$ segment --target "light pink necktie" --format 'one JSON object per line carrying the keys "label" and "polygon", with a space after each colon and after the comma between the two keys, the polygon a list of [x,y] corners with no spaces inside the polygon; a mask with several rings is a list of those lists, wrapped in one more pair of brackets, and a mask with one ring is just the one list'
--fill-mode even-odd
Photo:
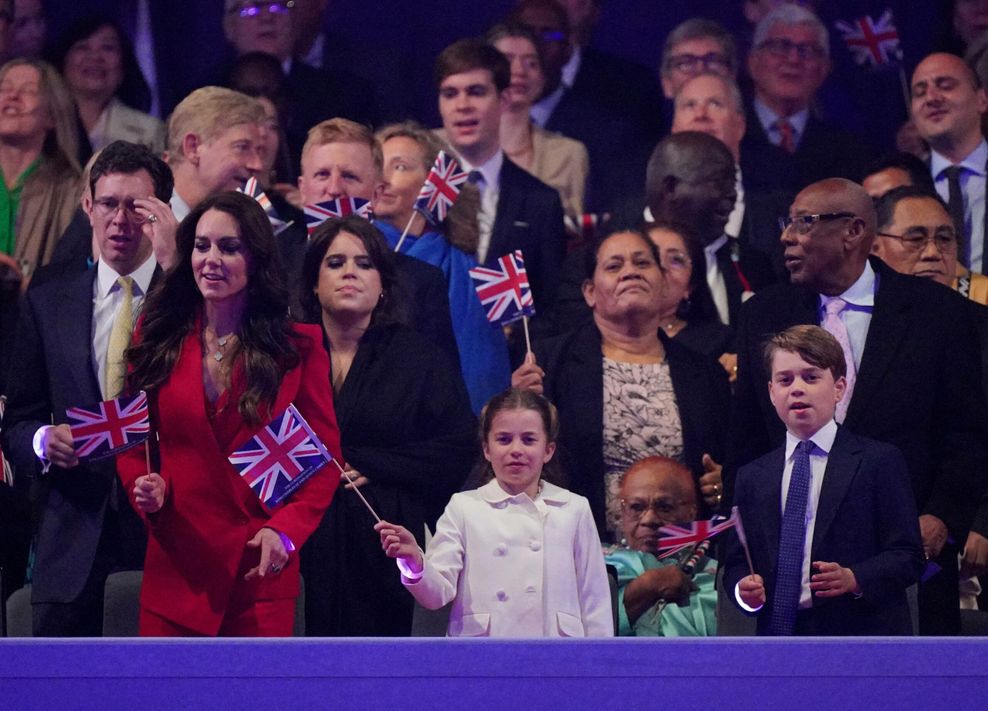
{"label": "light pink necktie", "polygon": [[856,369],[847,328],[840,315],[847,305],[845,301],[839,297],[825,297],[825,306],[826,314],[821,325],[827,331],[836,338],[843,351],[846,363],[846,388],[844,397],[837,405],[835,418],[838,423],[843,423],[853,392],[856,376]]}

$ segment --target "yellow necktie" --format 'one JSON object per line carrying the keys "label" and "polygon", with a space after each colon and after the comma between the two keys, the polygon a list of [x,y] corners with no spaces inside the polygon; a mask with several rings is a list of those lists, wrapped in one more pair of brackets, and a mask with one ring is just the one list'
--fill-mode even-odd
{"label": "yellow necktie", "polygon": [[121,276],[116,280],[120,287],[122,299],[114,320],[110,336],[107,352],[105,380],[106,386],[105,396],[108,399],[117,397],[123,389],[127,370],[124,354],[131,341],[133,326],[133,279],[129,276]]}

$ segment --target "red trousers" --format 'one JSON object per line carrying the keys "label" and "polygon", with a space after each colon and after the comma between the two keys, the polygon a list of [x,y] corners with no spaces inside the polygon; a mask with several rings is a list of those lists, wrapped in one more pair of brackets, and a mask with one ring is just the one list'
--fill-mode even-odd
{"label": "red trousers", "polygon": [[[295,599],[281,599],[255,601],[247,606],[227,610],[217,635],[221,637],[290,637],[293,633],[294,620],[296,603]],[[203,637],[207,635],[184,627],[142,607],[141,606],[139,622],[139,634],[143,637]]]}

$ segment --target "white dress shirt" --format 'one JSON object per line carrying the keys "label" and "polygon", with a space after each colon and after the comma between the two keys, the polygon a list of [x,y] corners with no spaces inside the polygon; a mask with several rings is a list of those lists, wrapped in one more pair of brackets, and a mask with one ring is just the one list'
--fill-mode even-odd
{"label": "white dress shirt", "polygon": [[[976,148],[958,164],[963,168],[960,175],[961,190],[964,196],[964,208],[965,232],[970,236],[969,249],[970,264],[966,265],[975,273],[981,273],[984,265],[984,232],[986,181],[985,169],[988,158],[988,144],[983,138]],[[931,153],[930,166],[936,189],[945,202],[949,201],[949,192],[948,181],[945,171],[953,164],[946,158],[935,151]]]}
{"label": "white dress shirt", "polygon": [[475,166],[466,161],[461,159],[464,169],[469,172],[476,171],[481,174],[482,179],[476,183],[481,195],[481,203],[478,218],[479,236],[477,250],[477,258],[479,263],[484,264],[489,249],[498,206],[500,173],[503,165],[504,155],[502,150],[498,149],[494,155],[481,165]]}
{"label": "white dress shirt", "polygon": [[[106,397],[106,372],[107,351],[115,317],[122,303],[122,292],[117,280],[120,275],[102,259],[96,264],[97,276],[94,281],[93,301],[92,350],[93,362],[99,382],[101,393]],[[130,275],[134,281],[132,304],[132,313],[135,324],[157,264],[153,254]]]}
{"label": "white dress shirt", "polygon": [[[877,283],[876,275],[869,262],[866,261],[864,270],[857,280],[846,291],[838,296],[849,304],[839,315],[847,328],[855,366],[855,372],[859,372],[874,306]],[[818,318],[821,323],[825,312],[824,301],[826,297],[820,295]]]}
{"label": "white dress shirt", "polygon": [[169,202],[173,213],[177,221],[180,222],[191,212],[191,208],[182,197],[178,194],[177,190],[173,190],[172,196]]}
{"label": "white dress shirt", "polygon": [[798,147],[805,132],[809,116],[809,109],[804,109],[790,116],[783,117],[778,115],[763,103],[755,98],[753,105],[757,117],[769,140],[773,145],[780,146],[782,139],[782,135],[776,124],[779,120],[784,119],[789,122],[793,130],[793,145]]}
{"label": "white dress shirt", "polygon": [[730,237],[737,238],[740,236],[741,228],[743,223],[745,207],[744,200],[744,190],[740,165],[736,166],[736,198],[734,207],[728,218],[724,231]]}
{"label": "white dress shirt", "polygon": [[717,251],[727,243],[728,237],[726,233],[703,248],[706,264],[706,278],[721,321],[724,325],[729,325],[729,305],[725,279],[718,263],[716,255]]}
{"label": "white dress shirt", "polygon": [[[830,420],[808,439],[813,445],[810,455],[811,480],[808,493],[804,528],[805,532],[803,554],[800,595],[798,609],[809,609],[812,605],[812,594],[809,586],[811,572],[813,536],[822,485],[829,455],[839,428],[834,420]],[[802,440],[787,430],[783,475],[781,483],[780,518],[784,514],[794,463],[795,448]],[[741,600],[738,590],[739,583],[735,588],[735,598],[743,609],[754,612],[761,608],[751,608]]]}

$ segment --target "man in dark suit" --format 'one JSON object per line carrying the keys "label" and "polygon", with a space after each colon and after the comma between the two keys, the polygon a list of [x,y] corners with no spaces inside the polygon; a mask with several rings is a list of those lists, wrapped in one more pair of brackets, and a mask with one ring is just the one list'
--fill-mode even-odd
{"label": "man in dark suit", "polygon": [[69,273],[29,291],[25,297],[13,360],[8,407],[4,422],[4,450],[14,461],[19,476],[32,477],[40,511],[32,589],[34,636],[100,636],[102,628],[103,587],[109,572],[142,567],[145,541],[143,527],[118,482],[113,461],[81,462],[75,455],[65,409],[118,396],[126,370],[123,352],[151,281],[158,270],[157,254],[174,254],[173,248],[158,252],[158,244],[173,244],[177,224],[166,202],[172,193],[172,175],[167,166],[144,147],[118,141],[105,148],[91,170],[89,194],[83,203],[99,248],[99,261],[94,269]]}
{"label": "man in dark suit", "polygon": [[830,324],[827,330],[843,328],[848,343],[849,401],[846,412],[837,418],[858,434],[896,445],[904,453],[918,512],[924,551],[940,570],[919,587],[920,631],[925,634],[955,634],[959,629],[957,578],[957,548],[965,539],[985,486],[986,444],[988,437],[977,337],[967,307],[960,295],[931,282],[897,274],[878,259],[868,259],[876,231],[876,216],[870,199],[860,186],[842,179],[831,179],[811,185],[798,194],[790,209],[790,224],[782,233],[785,261],[793,284],[774,286],[755,295],[742,309],[738,332],[739,374],[725,477],[726,501],[730,501],[734,471],[771,449],[783,437],[783,429],[769,400],[761,352],[766,337],[797,324]]}
{"label": "man in dark suit", "polygon": [[801,324],[774,335],[765,349],[765,365],[772,364],[768,390],[777,415],[786,428],[785,444],[740,470],[735,502],[744,524],[753,570],[749,568],[737,535],[729,536],[730,546],[725,564],[724,587],[742,609],[758,616],[758,634],[781,635],[906,635],[914,633],[905,589],[919,580],[923,567],[919,528],[904,459],[895,447],[857,436],[834,422],[835,408],[846,392],[846,361],[839,340],[817,326]]}
{"label": "man in dark suit", "polygon": [[[310,130],[302,152],[301,171],[298,183],[303,203],[310,204],[350,197],[368,200],[373,204],[381,195],[384,188],[382,151],[369,127],[344,118],[333,118],[319,123]],[[459,366],[459,355],[452,329],[447,287],[442,271],[434,266],[409,256],[395,253],[394,258],[400,284],[405,291],[408,320],[413,327],[445,351],[454,365]],[[308,240],[305,218],[302,211],[286,206],[281,218],[293,223],[278,235],[278,241],[289,275],[296,279],[300,277]]]}
{"label": "man in dark suit", "polygon": [[446,137],[481,192],[481,207],[478,217],[480,234],[477,257],[481,264],[493,266],[500,257],[514,250],[522,250],[537,312],[544,313],[554,302],[559,269],[565,249],[565,235],[561,202],[558,193],[509,160],[499,145],[500,117],[506,105],[505,91],[510,80],[510,69],[507,59],[493,47],[479,40],[461,40],[443,50],[436,62],[434,75],[439,95],[439,108]]}
{"label": "man in dark suit", "polygon": [[748,117],[748,128],[742,146],[742,169],[753,187],[786,188],[796,191],[813,182],[830,177],[844,177],[859,181],[871,156],[870,148],[856,137],[814,117],[810,112],[815,95],[830,69],[828,32],[825,27],[812,12],[800,6],[785,4],[768,13],[758,24],[747,64],[754,84],[754,97]]}

